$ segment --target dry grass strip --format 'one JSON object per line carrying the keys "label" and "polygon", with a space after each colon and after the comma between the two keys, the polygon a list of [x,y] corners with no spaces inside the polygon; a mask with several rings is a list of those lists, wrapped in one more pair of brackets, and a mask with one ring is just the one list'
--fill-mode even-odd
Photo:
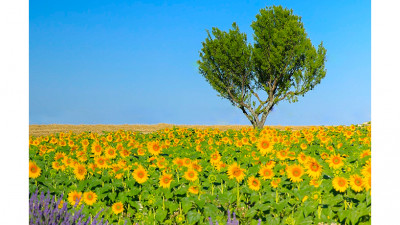
{"label": "dry grass strip", "polygon": [[[74,133],[91,132],[103,134],[103,131],[109,132],[121,130],[130,131],[135,131],[146,133],[150,133],[161,129],[177,127],[194,128],[201,129],[216,128],[222,131],[230,129],[237,130],[244,128],[248,128],[253,127],[248,125],[177,125],[161,123],[160,124],[148,125],[143,125],[139,124],[133,125],[104,125],[100,124],[96,125],[73,125],[61,124],[39,125],[29,125],[29,136],[40,136],[54,134],[62,132],[66,133],[70,131]],[[293,130],[298,130],[311,127],[312,126],[278,126],[268,126],[272,128],[276,128],[282,130],[289,127]]]}

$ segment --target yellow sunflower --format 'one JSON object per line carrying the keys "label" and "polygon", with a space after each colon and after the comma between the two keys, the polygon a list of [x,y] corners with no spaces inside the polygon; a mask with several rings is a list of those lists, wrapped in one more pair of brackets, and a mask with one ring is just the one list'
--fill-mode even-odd
{"label": "yellow sunflower", "polygon": [[348,187],[348,180],[346,178],[342,177],[336,177],[332,180],[332,184],[335,190],[339,192],[344,192]]}
{"label": "yellow sunflower", "polygon": [[309,183],[309,185],[311,185],[317,188],[318,187],[320,186],[322,182],[318,179],[311,179]]}
{"label": "yellow sunflower", "polygon": [[322,166],[314,159],[313,159],[309,161],[306,166],[307,171],[305,172],[312,178],[317,178],[321,175],[322,171]]}
{"label": "yellow sunflower", "polygon": [[198,173],[194,170],[191,168],[187,170],[184,174],[184,178],[189,181],[196,181],[198,178]]}
{"label": "yellow sunflower", "polygon": [[273,179],[271,182],[271,186],[274,188],[277,188],[279,185],[281,181],[281,179],[279,178],[275,178],[277,179]]}
{"label": "yellow sunflower", "polygon": [[371,177],[371,162],[369,159],[366,164],[363,167],[361,172],[364,177]]}
{"label": "yellow sunflower", "polygon": [[248,184],[249,188],[255,191],[258,191],[260,189],[261,185],[260,181],[256,178],[253,176],[252,176],[248,178]]}
{"label": "yellow sunflower", "polygon": [[274,177],[274,173],[272,169],[267,166],[262,166],[258,173],[259,173],[259,174],[263,180],[270,179],[272,179]]}
{"label": "yellow sunflower", "polygon": [[371,188],[371,176],[367,176],[369,177],[364,177],[363,180],[363,185],[366,191],[369,191]]}
{"label": "yellow sunflower", "polygon": [[228,169],[227,173],[229,177],[229,179],[234,179],[234,178],[239,182],[243,180],[245,176],[244,172],[245,170],[240,168],[240,164],[239,166],[235,161],[233,164],[228,167]]}
{"label": "yellow sunflower", "polygon": [[199,187],[197,186],[190,186],[189,191],[190,193],[197,194],[199,193]]}
{"label": "yellow sunflower", "polygon": [[362,191],[364,187],[363,186],[363,181],[362,177],[358,176],[360,175],[355,174],[350,177],[350,185],[351,189],[352,189],[356,192],[360,192]]}
{"label": "yellow sunflower", "polygon": [[263,154],[261,155],[264,155],[268,153],[272,152],[273,148],[273,143],[268,140],[267,138],[263,137],[258,140],[257,145],[258,150]]}
{"label": "yellow sunflower", "polygon": [[124,210],[122,202],[117,202],[112,205],[112,211],[115,213],[113,214],[118,214],[123,212]]}
{"label": "yellow sunflower", "polygon": [[74,172],[74,173],[76,177],[78,180],[82,180],[85,179],[86,173],[87,175],[87,170],[85,166],[80,164],[79,164],[75,167]]}
{"label": "yellow sunflower", "polygon": [[221,157],[218,151],[217,151],[212,154],[211,155],[210,163],[214,165],[218,164],[221,158]]}
{"label": "yellow sunflower", "polygon": [[343,158],[339,155],[341,154],[337,154],[332,155],[328,160],[329,164],[329,167],[334,169],[338,169],[344,165]]}
{"label": "yellow sunflower", "polygon": [[101,157],[97,157],[96,159],[95,157],[95,164],[98,168],[103,169],[103,168],[107,168],[107,164],[105,158]]}
{"label": "yellow sunflower", "polygon": [[301,178],[304,173],[304,170],[302,166],[294,164],[295,165],[288,166],[287,169],[288,178],[295,183],[300,182],[304,179]]}
{"label": "yellow sunflower", "polygon": [[103,150],[101,146],[98,142],[95,142],[92,144],[91,151],[95,156],[100,156]]}
{"label": "yellow sunflower", "polygon": [[170,174],[163,174],[160,178],[160,182],[159,182],[161,187],[165,188],[169,188],[172,181],[172,175]]}
{"label": "yellow sunflower", "polygon": [[137,169],[134,170],[132,175],[133,175],[134,178],[137,182],[141,184],[147,181],[149,175],[145,169],[140,165],[139,165]]}
{"label": "yellow sunflower", "polygon": [[162,149],[159,143],[157,142],[148,142],[147,147],[150,154],[151,152],[151,154],[156,156],[160,154],[162,150]]}
{"label": "yellow sunflower", "polygon": [[303,142],[300,146],[301,149],[303,150],[307,149],[308,145],[304,143]]}
{"label": "yellow sunflower", "polygon": [[91,191],[87,192],[86,191],[83,195],[83,201],[88,205],[92,205],[97,201],[97,197],[96,193],[95,193]]}
{"label": "yellow sunflower", "polygon": [[41,171],[40,167],[37,166],[35,162],[31,161],[29,161],[29,178],[36,178],[40,176],[41,172]]}
{"label": "yellow sunflower", "polygon": [[117,157],[117,153],[115,149],[111,147],[108,147],[105,151],[105,156],[108,158],[113,159]]}
{"label": "yellow sunflower", "polygon": [[68,195],[68,202],[73,206],[75,206],[78,201],[79,201],[78,205],[81,205],[82,203],[82,198],[81,200],[82,194],[81,192],[78,192],[74,190],[75,191],[71,191]]}

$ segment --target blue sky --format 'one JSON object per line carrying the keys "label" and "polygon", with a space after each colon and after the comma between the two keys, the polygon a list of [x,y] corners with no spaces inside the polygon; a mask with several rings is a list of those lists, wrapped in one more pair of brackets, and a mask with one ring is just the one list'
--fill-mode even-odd
{"label": "blue sky", "polygon": [[266,125],[346,125],[371,121],[371,5],[369,1],[100,1],[30,1],[29,48],[29,124],[151,124],[162,123],[185,124],[250,124],[241,111],[230,104],[228,100],[219,98],[217,94],[199,73],[195,64],[198,59],[202,41],[206,39],[206,30],[216,27],[227,31],[233,22],[237,23],[241,31],[246,33],[251,42],[253,33],[250,25],[261,8],[273,5],[282,5],[293,10],[295,14],[301,16],[307,33],[315,46],[322,40],[327,51],[326,76],[318,86],[294,103],[281,102],[267,118]]}

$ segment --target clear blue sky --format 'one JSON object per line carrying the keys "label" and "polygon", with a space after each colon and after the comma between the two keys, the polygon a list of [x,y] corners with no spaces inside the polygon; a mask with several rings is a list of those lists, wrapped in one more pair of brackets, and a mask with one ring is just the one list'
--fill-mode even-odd
{"label": "clear blue sky", "polygon": [[318,86],[294,103],[281,102],[267,118],[266,125],[346,125],[371,121],[371,1],[182,1],[44,1],[34,0],[30,2],[29,81],[29,124],[149,124],[162,123],[185,124],[250,124],[241,111],[230,104],[228,100],[219,98],[217,94],[199,73],[196,66],[202,41],[206,39],[206,30],[215,27],[228,31],[233,21],[237,23],[241,31],[246,32],[251,42],[253,33],[250,25],[261,8],[273,5],[282,5],[293,10],[295,14],[301,16],[307,33],[315,46],[322,40],[327,51],[326,76]]}

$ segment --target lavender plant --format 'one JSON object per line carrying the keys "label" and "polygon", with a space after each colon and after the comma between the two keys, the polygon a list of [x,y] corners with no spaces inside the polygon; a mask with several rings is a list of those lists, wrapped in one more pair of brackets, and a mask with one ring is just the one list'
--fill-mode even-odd
{"label": "lavender plant", "polygon": [[[234,211],[233,213],[233,218],[231,218],[231,213],[229,209],[228,212],[228,217],[226,225],[239,225],[239,220],[236,219],[236,216]],[[212,220],[210,216],[209,218],[209,221],[210,225],[214,225]],[[258,220],[258,225],[261,225],[261,219]],[[217,222],[216,220],[215,225],[219,225],[218,220]]]}
{"label": "lavender plant", "polygon": [[[59,208],[60,203],[63,196],[56,201],[55,196],[51,197],[50,193],[48,191],[46,197],[42,191],[39,197],[37,189],[36,192],[30,197],[29,204],[29,224],[32,225],[109,225],[108,221],[99,220],[99,216],[103,209],[98,212],[96,216],[91,218],[90,214],[86,220],[86,217],[82,212],[84,205],[81,206],[80,210],[76,212],[72,212],[68,211],[67,207],[68,203],[65,201],[61,208]],[[75,207],[78,205],[79,201],[76,202]],[[125,220],[125,225],[127,222]]]}

